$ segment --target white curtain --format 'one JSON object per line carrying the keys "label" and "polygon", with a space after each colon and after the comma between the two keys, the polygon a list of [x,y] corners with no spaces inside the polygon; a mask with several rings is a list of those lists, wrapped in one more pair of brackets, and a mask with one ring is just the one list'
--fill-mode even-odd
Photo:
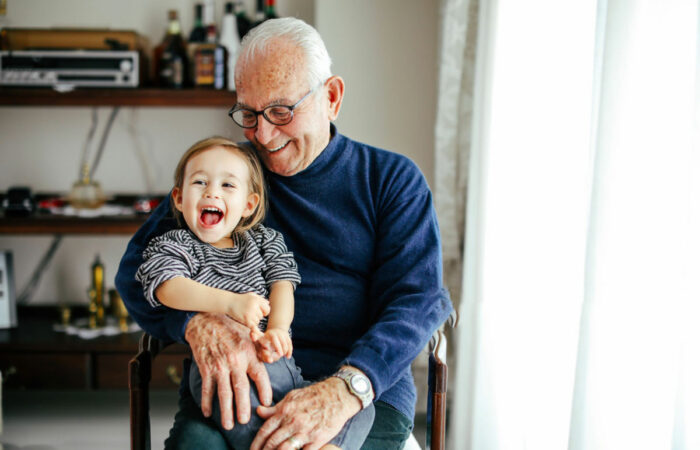
{"label": "white curtain", "polygon": [[442,0],[439,73],[435,131],[435,168],[434,179],[435,203],[441,230],[445,280],[454,301],[459,301],[461,292],[465,218],[469,154],[471,143],[471,130],[473,99],[475,54],[478,11],[478,0]]}
{"label": "white curtain", "polygon": [[[455,387],[450,415],[449,445],[455,449],[700,449],[700,185],[698,64],[698,3],[690,0],[533,0],[480,0],[473,104],[462,297],[459,307],[462,318],[455,343],[457,363],[451,379]],[[442,24],[469,19],[447,14],[451,0],[447,0]]]}

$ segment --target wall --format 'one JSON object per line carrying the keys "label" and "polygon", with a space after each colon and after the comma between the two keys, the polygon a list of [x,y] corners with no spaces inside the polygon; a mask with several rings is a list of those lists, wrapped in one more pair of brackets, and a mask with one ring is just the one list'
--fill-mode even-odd
{"label": "wall", "polygon": [[[406,154],[414,160],[431,181],[433,145],[432,140],[436,71],[437,1],[406,0],[360,1],[325,0],[316,2],[307,0],[277,0],[279,15],[294,15],[316,25],[326,41],[334,63],[333,72],[343,76],[347,84],[346,97],[337,123],[341,132],[358,140]],[[172,171],[181,153],[193,142],[207,135],[218,134],[238,140],[245,139],[221,109],[209,108],[121,108],[111,132],[96,177],[105,191],[125,193],[166,192],[170,187]],[[77,178],[81,152],[90,124],[92,108],[0,107],[0,191],[14,185],[29,185],[36,191],[60,191],[66,193]],[[105,27],[137,30],[156,44],[164,33],[167,10],[172,8],[180,10],[184,30],[190,30],[194,0],[122,0],[93,0],[89,2],[78,0],[8,0],[6,17],[0,16],[0,27]],[[86,303],[90,264],[98,252],[105,264],[109,288],[128,238],[116,236],[70,237],[65,238],[37,291],[32,303]],[[14,251],[17,287],[23,287],[51,241],[51,237],[0,236],[0,248]],[[96,142],[111,109],[98,107],[99,121]],[[217,21],[223,7],[223,0],[216,0]],[[248,0],[247,7],[251,13],[255,2]],[[148,170],[144,169],[143,160],[148,161]]]}
{"label": "wall", "polygon": [[439,0],[323,0],[316,3],[316,26],[323,37],[333,61],[333,72],[343,77],[346,83],[346,94],[341,113],[336,123],[343,134],[360,141],[407,155],[417,163],[430,182],[432,182],[434,144],[433,137],[436,103]]}

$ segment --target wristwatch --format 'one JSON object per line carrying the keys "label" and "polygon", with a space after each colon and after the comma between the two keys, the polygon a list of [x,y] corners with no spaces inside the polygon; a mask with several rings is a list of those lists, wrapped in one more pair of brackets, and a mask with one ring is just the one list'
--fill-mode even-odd
{"label": "wristwatch", "polygon": [[360,400],[363,409],[367,408],[372,402],[374,396],[374,392],[369,378],[360,372],[347,368],[342,368],[332,376],[340,378],[345,382],[350,392]]}

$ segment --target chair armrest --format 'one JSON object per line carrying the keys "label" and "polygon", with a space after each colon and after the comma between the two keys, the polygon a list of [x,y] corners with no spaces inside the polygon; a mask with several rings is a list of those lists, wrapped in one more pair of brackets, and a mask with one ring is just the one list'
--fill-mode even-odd
{"label": "chair armrest", "polygon": [[[429,350],[428,379],[428,404],[427,408],[428,420],[426,438],[426,448],[433,450],[444,450],[445,446],[446,419],[448,373],[447,358],[447,339],[442,329],[438,329],[432,336],[428,346]],[[458,315],[454,310],[443,325],[456,326],[458,322]]]}
{"label": "chair armrest", "polygon": [[129,362],[128,368],[129,382],[130,408],[131,450],[150,450],[150,426],[149,403],[149,384],[151,379],[153,359],[165,348],[172,343],[162,341],[144,332],[139,341],[139,351]]}

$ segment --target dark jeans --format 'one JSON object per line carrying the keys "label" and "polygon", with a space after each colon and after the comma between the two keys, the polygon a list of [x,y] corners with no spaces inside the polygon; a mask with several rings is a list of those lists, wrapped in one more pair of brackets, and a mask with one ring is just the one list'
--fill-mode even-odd
{"label": "dark jeans", "polygon": [[[226,430],[222,427],[219,427],[221,418],[220,407],[217,396],[213,397],[213,412],[212,417],[231,448],[238,450],[244,450],[249,448],[264,421],[255,411],[260,404],[256,388],[252,384],[250,392],[251,418],[247,424],[236,423],[232,430]],[[264,364],[268,374],[273,394],[273,400],[275,404],[282,400],[289,391],[307,386],[311,383],[302,378],[301,371],[295,364],[293,359],[281,358],[275,362]],[[345,450],[359,450],[366,439],[374,421],[374,405],[370,405],[350,419],[330,443]],[[190,367],[190,392],[196,404],[201,406],[201,400],[202,378],[194,360]],[[235,404],[233,410],[235,418]]]}
{"label": "dark jeans", "polygon": [[413,421],[387,403],[380,401],[374,403],[375,407],[375,420],[368,436],[360,450],[402,450],[406,441],[411,435],[413,428]]}
{"label": "dark jeans", "polygon": [[[188,388],[180,389],[179,409],[175,416],[174,424],[165,443],[165,448],[181,450],[205,448],[209,450],[228,449],[226,441],[214,421],[204,417],[191,395]],[[379,450],[402,449],[405,442],[411,434],[413,426],[412,421],[391,406],[383,402],[375,402],[375,420],[369,435],[361,450]]]}

